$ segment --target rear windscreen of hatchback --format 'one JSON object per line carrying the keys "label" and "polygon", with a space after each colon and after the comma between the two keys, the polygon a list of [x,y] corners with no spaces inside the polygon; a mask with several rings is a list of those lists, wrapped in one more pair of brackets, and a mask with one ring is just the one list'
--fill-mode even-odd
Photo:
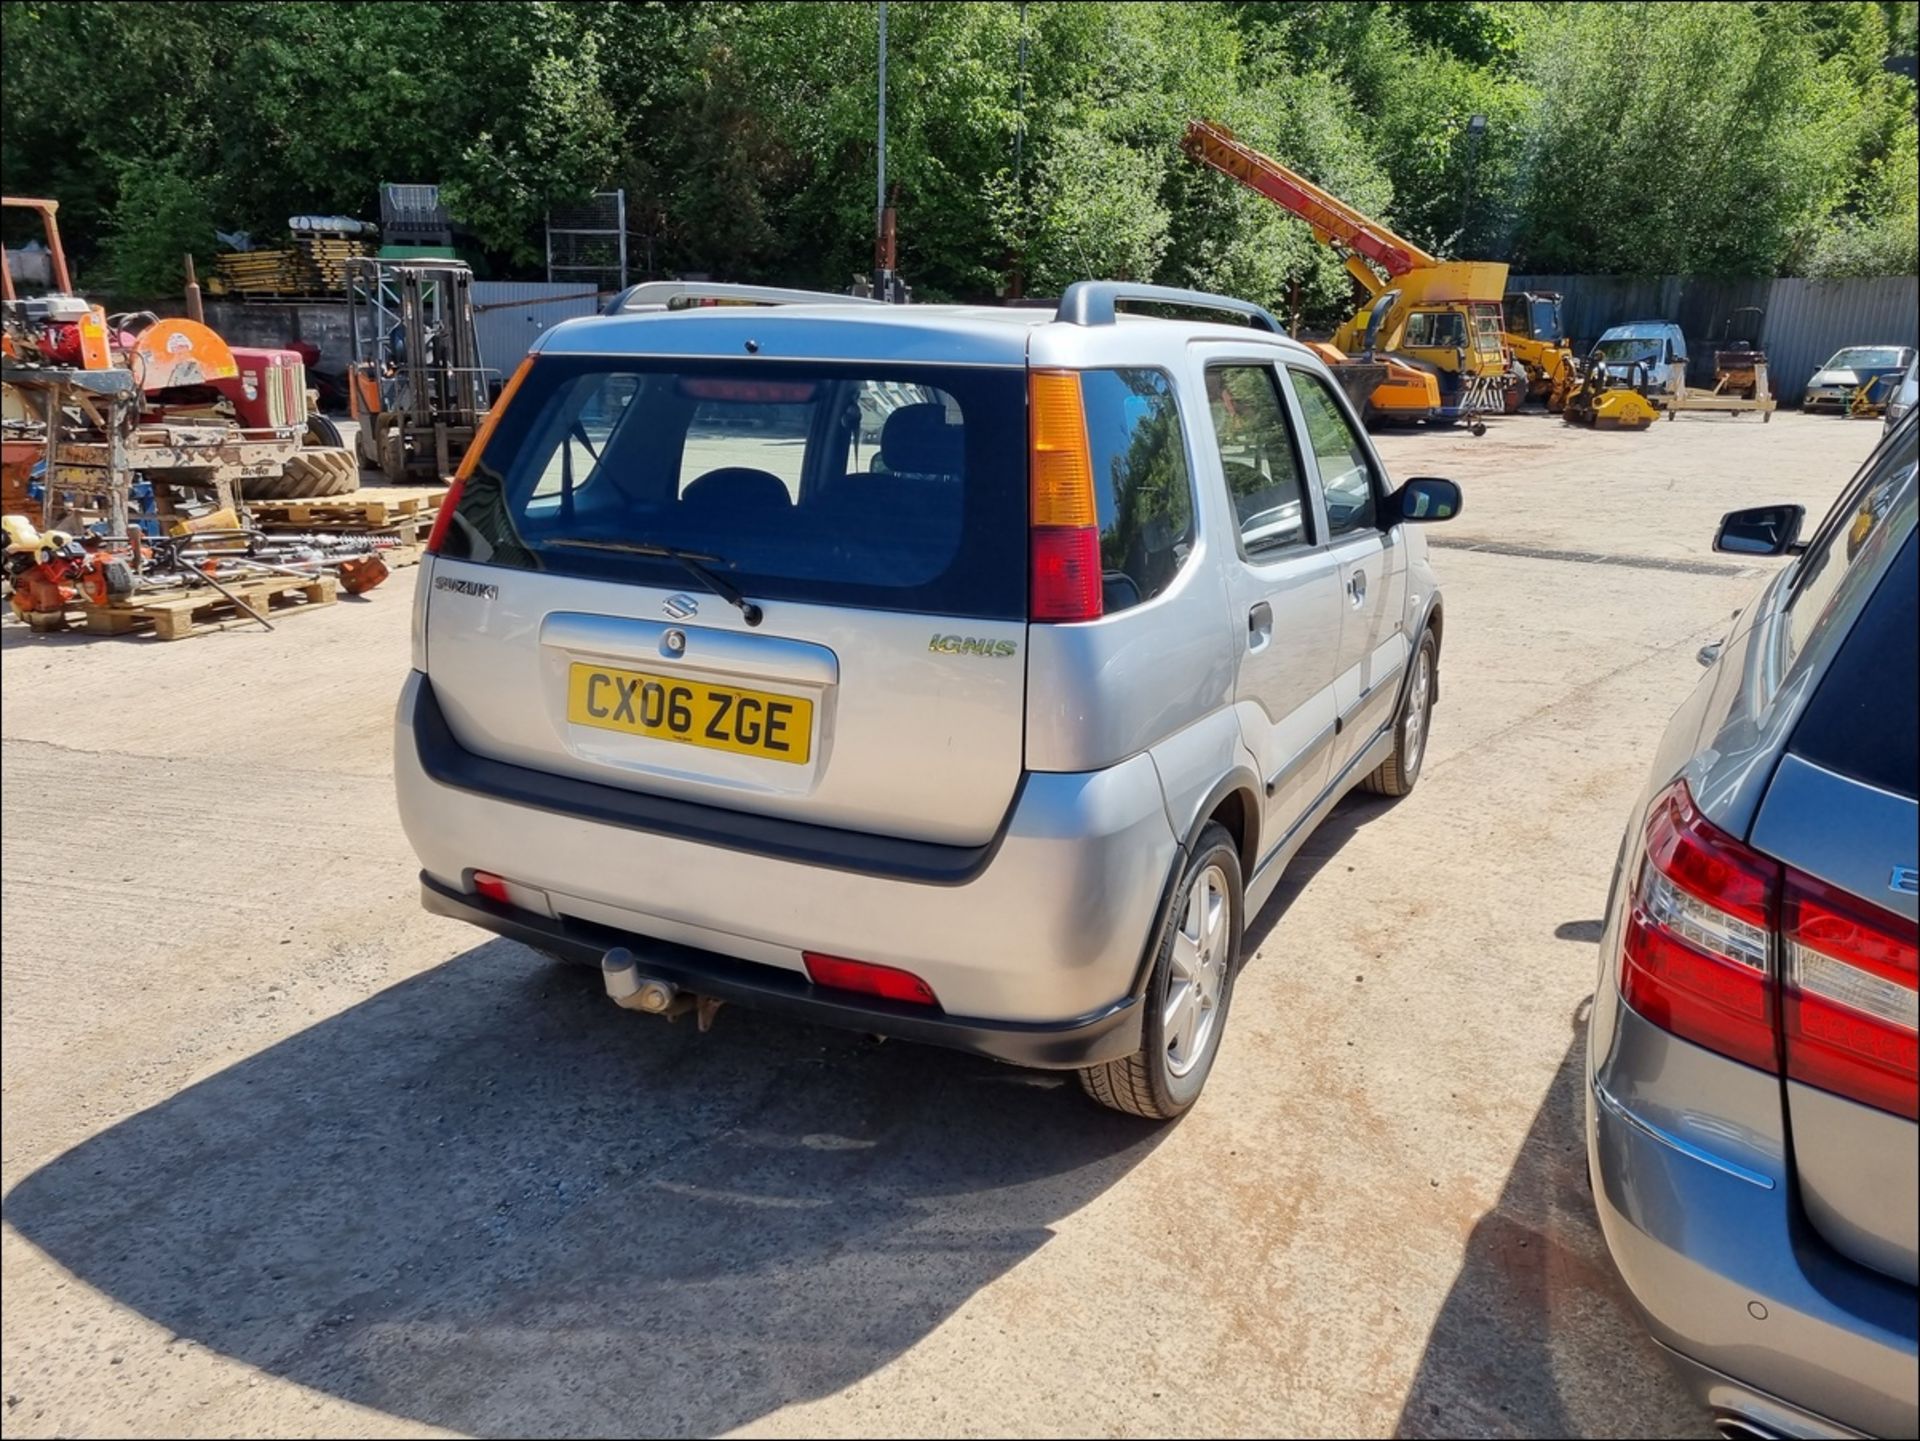
{"label": "rear windscreen of hatchback", "polygon": [[662,546],[690,552],[754,600],[792,600],[987,618],[1023,618],[1026,610],[1026,399],[1023,369],[653,360],[552,355],[534,361],[463,489],[440,553],[449,558],[591,579],[685,588],[689,574],[675,562],[622,547]]}

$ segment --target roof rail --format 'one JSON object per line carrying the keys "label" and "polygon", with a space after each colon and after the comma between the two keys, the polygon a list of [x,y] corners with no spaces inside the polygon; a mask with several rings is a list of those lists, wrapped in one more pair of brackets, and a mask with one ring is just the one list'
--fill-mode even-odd
{"label": "roof rail", "polygon": [[675,310],[699,307],[703,302],[716,305],[766,306],[788,304],[817,304],[878,305],[886,302],[840,293],[739,284],[683,281],[656,281],[637,283],[616,294],[603,308],[603,316],[653,309]]}
{"label": "roof rail", "polygon": [[1280,324],[1267,310],[1250,302],[1205,292],[1146,284],[1092,280],[1072,283],[1062,296],[1054,319],[1082,326],[1114,324],[1120,301],[1143,301],[1195,310],[1234,314],[1244,317],[1250,326],[1277,334],[1285,334]]}

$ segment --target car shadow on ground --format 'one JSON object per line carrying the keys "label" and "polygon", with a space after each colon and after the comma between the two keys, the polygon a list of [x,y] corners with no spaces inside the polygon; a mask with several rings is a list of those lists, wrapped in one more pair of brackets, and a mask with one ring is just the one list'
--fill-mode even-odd
{"label": "car shadow on ground", "polygon": [[1245,924],[1242,954],[1250,961],[1309,884],[1335,859],[1356,833],[1370,823],[1388,816],[1397,804],[1396,800],[1355,790],[1342,799],[1305,840],[1283,872],[1273,894]]}
{"label": "car shadow on ground", "polygon": [[[1573,1012],[1569,1045],[1493,1209],[1479,1219],[1469,1237],[1459,1273],[1435,1321],[1393,1434],[1404,1437],[1492,1436],[1713,1435],[1705,1413],[1691,1402],[1650,1341],[1615,1272],[1597,1222],[1586,1176],[1584,1096],[1588,999]],[[1571,923],[1582,934],[1596,922]]]}
{"label": "car shadow on ground", "polygon": [[1047,1243],[1051,1226],[1118,1181],[1154,1147],[1165,1130],[1094,1107],[1072,1079],[725,1010],[711,1034],[615,1010],[592,972],[553,966],[507,941],[491,940],[178,1093],[42,1166],[5,1197],[5,1220],[81,1280],[175,1333],[275,1374],[367,1406],[467,1433],[672,1435],[721,1433],[790,1403],[837,1393],[908,1348],[980,1289]]}

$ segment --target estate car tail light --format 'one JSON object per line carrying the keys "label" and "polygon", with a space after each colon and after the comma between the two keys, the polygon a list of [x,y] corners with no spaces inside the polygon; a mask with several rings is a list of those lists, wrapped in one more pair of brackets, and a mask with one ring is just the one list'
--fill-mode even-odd
{"label": "estate car tail light", "polygon": [[1700,814],[1684,781],[1673,784],[1650,807],[1642,865],[1634,883],[1620,966],[1621,994],[1640,1015],[1676,1035],[1755,1066],[1909,1119],[1920,1119],[1920,933],[1911,922],[1756,852],[1713,826]]}
{"label": "estate car tail light", "polygon": [[803,952],[803,961],[812,983],[823,987],[863,993],[891,1000],[936,1007],[938,1002],[930,986],[921,978],[901,969],[810,952]]}
{"label": "estate car tail light", "polygon": [[1075,372],[1035,370],[1029,376],[1030,454],[1030,620],[1049,622],[1092,620],[1103,614],[1103,580],[1090,451],[1079,375]]}
{"label": "estate car tail light", "polygon": [[1920,1013],[1920,966],[1913,923],[1804,875],[1787,872],[1782,913],[1784,952],[1784,1049],[1786,1072],[1792,1078],[1911,1119],[1920,1119],[1920,1069],[1916,1055],[1916,1031]]}
{"label": "estate car tail light", "polygon": [[1633,884],[1620,967],[1621,995],[1640,1015],[1664,1029],[1720,1053],[1770,1071],[1778,1070],[1771,936],[1780,866],[1712,826],[1698,811],[1684,780],[1662,792],[1649,809],[1642,863]]}
{"label": "estate car tail light", "polygon": [[532,365],[533,357],[529,355],[523,359],[491,406],[475,437],[458,466],[447,492],[442,498],[426,546],[427,554],[439,554],[467,480],[479,461],[483,451],[497,424]]}

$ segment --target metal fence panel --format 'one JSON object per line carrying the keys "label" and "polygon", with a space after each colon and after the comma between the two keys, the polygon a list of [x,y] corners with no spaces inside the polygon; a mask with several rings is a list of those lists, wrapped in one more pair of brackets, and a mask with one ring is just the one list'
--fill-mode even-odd
{"label": "metal fence panel", "polygon": [[1653,277],[1542,275],[1510,277],[1509,288],[1559,292],[1563,297],[1563,319],[1577,352],[1584,352],[1610,326],[1641,320],[1672,320],[1680,325],[1689,342],[1689,382],[1700,385],[1712,384],[1712,357],[1730,316],[1741,307],[1757,305],[1765,310],[1760,342],[1767,354],[1774,397],[1787,404],[1797,404],[1812,373],[1842,345],[1872,343],[1914,345],[1920,340],[1920,278],[1909,276],[1820,281],[1794,278],[1721,280],[1696,277]]}
{"label": "metal fence panel", "polygon": [[539,334],[562,320],[597,313],[601,299],[589,281],[569,282],[475,282],[472,288],[478,344],[483,363],[504,379],[517,366]]}
{"label": "metal fence panel", "polygon": [[1830,281],[1782,278],[1772,283],[1764,342],[1777,397],[1797,403],[1811,375],[1840,348],[1853,344],[1920,345],[1920,277],[1902,276]]}

